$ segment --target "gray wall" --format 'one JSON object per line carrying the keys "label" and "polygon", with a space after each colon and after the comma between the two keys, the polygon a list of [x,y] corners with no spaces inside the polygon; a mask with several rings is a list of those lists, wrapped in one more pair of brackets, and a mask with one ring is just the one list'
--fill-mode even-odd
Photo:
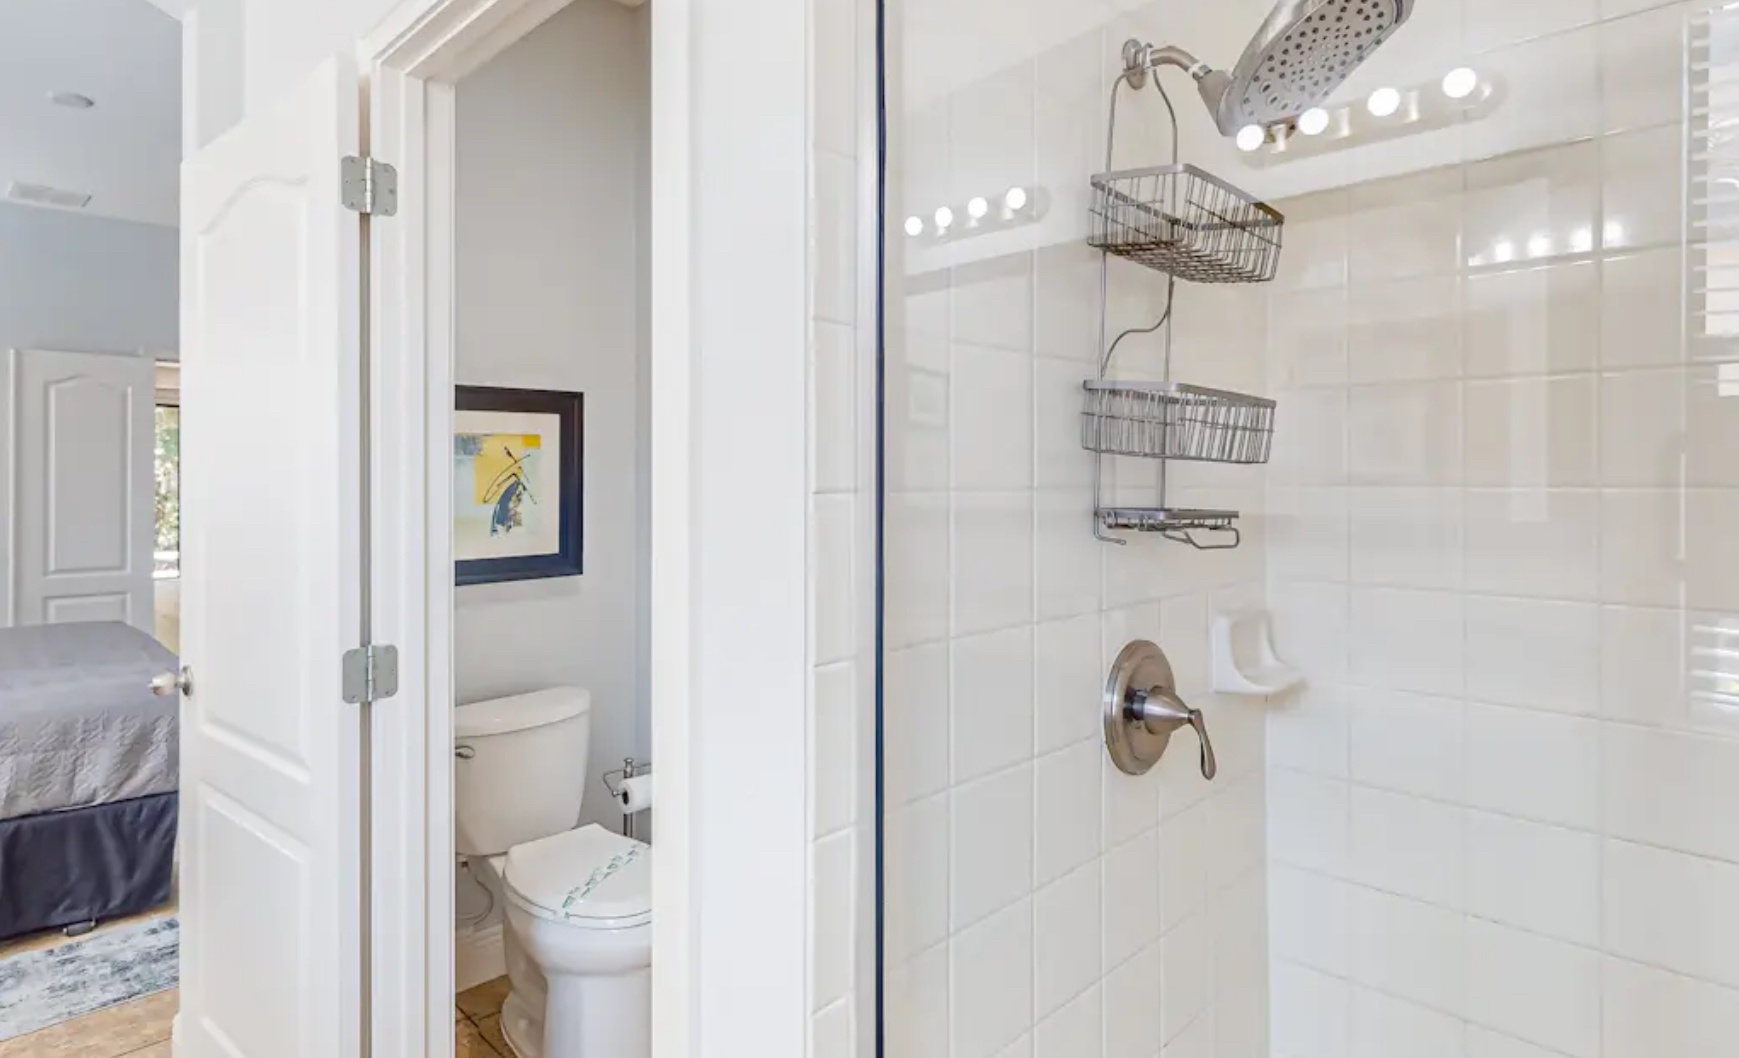
{"label": "gray wall", "polygon": [[585,401],[584,576],[462,588],[457,593],[454,671],[459,702],[558,685],[581,685],[593,693],[592,742],[585,817],[616,826],[621,814],[596,780],[603,770],[647,751],[646,606],[646,389],[642,370],[647,348],[642,220],[647,207],[644,163],[649,92],[645,14],[605,0],[578,0],[465,81],[458,88],[457,263],[457,378],[461,384],[582,391]]}
{"label": "gray wall", "polygon": [[178,351],[178,232],[172,228],[16,205],[0,203],[0,348],[44,348],[75,351],[108,352],[138,351],[171,356]]}

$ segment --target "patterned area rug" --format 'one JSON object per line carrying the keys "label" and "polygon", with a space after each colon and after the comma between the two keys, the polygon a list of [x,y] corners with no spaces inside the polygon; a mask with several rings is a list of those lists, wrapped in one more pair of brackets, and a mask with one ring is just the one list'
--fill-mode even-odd
{"label": "patterned area rug", "polygon": [[174,988],[177,984],[179,927],[177,918],[170,916],[147,920],[65,943],[52,949],[28,952],[0,961],[0,1041],[17,1037],[114,1005]]}

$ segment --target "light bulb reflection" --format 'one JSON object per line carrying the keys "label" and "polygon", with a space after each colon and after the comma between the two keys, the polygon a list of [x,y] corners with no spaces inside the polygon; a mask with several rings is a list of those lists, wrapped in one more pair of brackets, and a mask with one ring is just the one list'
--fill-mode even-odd
{"label": "light bulb reflection", "polygon": [[1247,125],[1239,131],[1236,138],[1236,143],[1239,149],[1247,153],[1257,151],[1266,141],[1266,131],[1259,125]]}
{"label": "light bulb reflection", "polygon": [[1331,122],[1330,112],[1322,108],[1313,108],[1306,111],[1299,117],[1297,125],[1300,132],[1308,136],[1314,136],[1319,135],[1327,130]]}
{"label": "light bulb reflection", "polygon": [[1441,86],[1444,93],[1449,99],[1458,100],[1469,98],[1479,87],[1480,81],[1478,73],[1470,68],[1462,67],[1450,71],[1443,79]]}
{"label": "light bulb reflection", "polygon": [[1625,244],[1627,235],[1625,226],[1621,221],[1609,220],[1603,226],[1603,241],[1606,246],[1613,246]]}
{"label": "light bulb reflection", "polygon": [[1499,263],[1507,263],[1515,260],[1516,246],[1508,240],[1499,241],[1493,248],[1492,253],[1493,260]]}
{"label": "light bulb reflection", "polygon": [[1394,115],[1400,108],[1402,100],[1401,94],[1396,88],[1384,87],[1373,92],[1367,103],[1367,108],[1372,115],[1379,118],[1385,118]]}
{"label": "light bulb reflection", "polygon": [[1573,234],[1570,243],[1572,252],[1579,253],[1586,253],[1593,250],[1593,233],[1591,228],[1587,227],[1578,228]]}
{"label": "light bulb reflection", "polygon": [[1542,234],[1537,234],[1530,238],[1527,247],[1529,258],[1542,258],[1550,255],[1552,251],[1552,241],[1548,235]]}

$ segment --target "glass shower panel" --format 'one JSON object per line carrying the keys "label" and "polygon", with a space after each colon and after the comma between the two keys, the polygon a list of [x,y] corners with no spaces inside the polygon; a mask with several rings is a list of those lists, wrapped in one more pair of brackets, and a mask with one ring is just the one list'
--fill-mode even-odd
{"label": "glass shower panel", "polygon": [[[1181,158],[1260,196],[1286,217],[1278,276],[1262,286],[1178,286],[1172,324],[1120,346],[1112,378],[1175,380],[1274,399],[1273,461],[1253,468],[1170,463],[1165,484],[1175,504],[1241,511],[1242,547],[1209,553],[1140,533],[1120,547],[1094,540],[1095,458],[1082,448],[1083,383],[1098,371],[1100,257],[1089,246],[1092,176],[1105,168],[1107,110],[1128,39],[1179,46],[1229,65],[1270,9],[1267,1],[1177,0],[1141,5],[1055,0],[886,0],[887,208],[884,341],[883,1054],[956,1058],[1667,1058],[1727,1054],[1739,1036],[1739,667],[1739,10],[1656,0],[1418,0],[1409,21],[1317,111],[1279,128],[1223,137],[1180,69],[1158,72],[1178,110]],[[1108,762],[1101,717],[1110,662],[1135,639],[1159,644],[1213,737],[1221,771],[1204,781],[1187,731],[1150,775],[1126,776]],[[1265,698],[1213,693],[1212,632],[1218,614],[1268,611],[1279,656],[1306,677],[1303,689]],[[1158,93],[1123,90],[1115,168],[1168,162],[1170,125]],[[1168,305],[1165,278],[1113,260],[1106,287],[1110,334],[1153,326]],[[1152,505],[1154,462],[1108,458],[1104,486],[1115,504]]]}

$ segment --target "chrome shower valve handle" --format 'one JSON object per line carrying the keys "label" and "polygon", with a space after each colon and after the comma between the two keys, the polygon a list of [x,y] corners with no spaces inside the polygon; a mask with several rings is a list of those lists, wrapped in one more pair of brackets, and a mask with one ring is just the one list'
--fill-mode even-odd
{"label": "chrome shower valve handle", "polygon": [[1103,704],[1106,745],[1113,761],[1125,774],[1144,775],[1158,763],[1177,729],[1192,727],[1200,742],[1200,769],[1204,779],[1213,780],[1217,773],[1217,762],[1202,712],[1188,706],[1176,693],[1174,672],[1160,648],[1147,640],[1128,643],[1115,662],[1107,682]]}
{"label": "chrome shower valve handle", "polygon": [[1156,686],[1145,690],[1132,691],[1126,709],[1131,719],[1140,721],[1152,735],[1168,737],[1177,730],[1187,725],[1194,730],[1200,742],[1200,767],[1204,779],[1213,780],[1217,773],[1217,762],[1201,711],[1190,707],[1168,688]]}

